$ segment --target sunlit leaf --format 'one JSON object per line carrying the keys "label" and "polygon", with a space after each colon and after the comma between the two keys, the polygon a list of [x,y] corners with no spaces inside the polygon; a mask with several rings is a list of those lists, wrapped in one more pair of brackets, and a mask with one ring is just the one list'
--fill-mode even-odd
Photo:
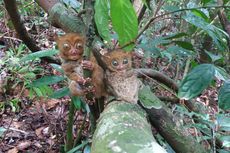
{"label": "sunlit leaf", "polygon": [[201,64],[193,69],[182,81],[179,88],[179,92],[178,94],[179,98],[185,99],[188,100],[195,97],[201,93],[205,88],[207,88],[213,79],[215,74],[215,70],[214,65],[210,64]]}
{"label": "sunlit leaf", "polygon": [[[131,0],[110,0],[111,6],[111,16],[112,24],[114,29],[118,35],[119,38],[118,39],[120,46],[124,45],[134,40],[136,37],[138,33],[138,23],[136,14],[134,9],[130,1]],[[127,50],[133,50],[131,49],[135,46],[131,45],[125,48]]]}

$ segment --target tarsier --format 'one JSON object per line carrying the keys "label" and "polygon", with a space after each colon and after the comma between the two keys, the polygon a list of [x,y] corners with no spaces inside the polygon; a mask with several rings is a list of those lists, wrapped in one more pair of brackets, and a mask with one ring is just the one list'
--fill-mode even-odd
{"label": "tarsier", "polygon": [[132,60],[131,53],[128,53],[122,50],[118,49],[111,52],[106,53],[103,57],[103,59],[107,66],[106,75],[106,79],[108,87],[109,92],[113,94],[117,99],[118,100],[123,100],[127,102],[133,103],[137,103],[138,97],[138,92],[142,85],[142,83],[137,77],[134,72],[132,68]]}
{"label": "tarsier", "polygon": [[[85,38],[82,36],[76,33],[68,33],[64,35],[56,38],[56,41],[58,46],[60,58],[62,59],[62,70],[63,68],[65,74],[70,80],[69,86],[71,94],[75,96],[82,96],[86,94],[89,90],[83,87],[86,82],[92,81],[92,84],[94,87],[95,98],[99,98],[106,95],[106,94],[103,81],[104,75],[103,69],[97,64],[95,58],[92,56],[89,61],[83,60],[83,55],[85,42]],[[83,69],[87,69],[91,71],[92,71],[92,79],[84,79],[83,74]]]}

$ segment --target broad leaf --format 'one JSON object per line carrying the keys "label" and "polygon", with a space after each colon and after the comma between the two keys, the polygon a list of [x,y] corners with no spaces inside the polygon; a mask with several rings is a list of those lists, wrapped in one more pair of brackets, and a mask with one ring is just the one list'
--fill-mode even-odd
{"label": "broad leaf", "polygon": [[210,64],[203,64],[194,68],[183,80],[180,85],[179,90],[178,96],[180,98],[188,100],[195,97],[201,93],[205,88],[206,89],[213,79],[215,74],[215,70],[214,65]]}
{"label": "broad leaf", "polygon": [[222,146],[228,148],[230,147],[230,136],[221,136],[220,139],[222,142]]}
{"label": "broad leaf", "polygon": [[220,108],[226,110],[230,109],[230,80],[229,80],[227,81],[226,81],[220,89],[218,96],[218,103]]}
{"label": "broad leaf", "polygon": [[55,98],[56,99],[69,95],[70,92],[68,87],[63,87],[65,88],[62,88],[56,91],[51,95],[50,94],[50,98]]}
{"label": "broad leaf", "polygon": [[229,74],[226,72],[224,68],[219,67],[215,66],[215,76],[217,79],[225,81],[226,80],[230,78]]}
{"label": "broad leaf", "polygon": [[95,14],[94,17],[97,28],[98,31],[101,37],[105,40],[109,42],[111,38],[109,30],[109,7],[108,0],[96,0],[95,7],[94,6],[95,10]]}
{"label": "broad leaf", "polygon": [[154,108],[156,109],[160,109],[162,107],[161,102],[152,92],[149,86],[144,86],[143,88],[139,90],[138,97],[143,106],[144,107],[148,109]]}
{"label": "broad leaf", "polygon": [[50,57],[58,53],[58,50],[54,49],[50,49],[52,50],[48,50],[40,51],[29,54],[21,59],[22,62],[29,60],[34,60],[38,58],[45,57]]}
{"label": "broad leaf", "polygon": [[220,129],[218,130],[229,131],[230,133],[230,115],[218,114],[217,117],[218,126]]}
{"label": "broad leaf", "polygon": [[37,87],[44,85],[49,85],[54,84],[61,81],[65,79],[64,77],[60,76],[45,76],[43,77],[38,79],[32,82],[32,86]]}
{"label": "broad leaf", "polygon": [[[138,23],[136,14],[134,9],[130,1],[131,0],[110,0],[111,4],[111,18],[113,27],[119,38],[118,39],[120,46],[124,45],[134,40],[136,37],[138,33]],[[124,49],[128,50],[132,50],[134,45],[129,45],[129,46]]]}

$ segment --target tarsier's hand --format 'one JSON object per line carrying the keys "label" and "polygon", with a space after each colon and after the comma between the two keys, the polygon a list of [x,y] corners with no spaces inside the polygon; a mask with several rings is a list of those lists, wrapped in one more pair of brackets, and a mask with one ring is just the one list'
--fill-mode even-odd
{"label": "tarsier's hand", "polygon": [[92,62],[87,60],[83,60],[82,63],[82,68],[85,69],[92,71],[94,68],[94,66]]}

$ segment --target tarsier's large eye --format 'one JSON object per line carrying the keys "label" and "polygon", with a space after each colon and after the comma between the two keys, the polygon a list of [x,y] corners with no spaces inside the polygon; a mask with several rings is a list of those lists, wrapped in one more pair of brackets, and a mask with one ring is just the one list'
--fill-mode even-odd
{"label": "tarsier's large eye", "polygon": [[64,43],[63,46],[64,49],[70,49],[70,45],[66,43]]}
{"label": "tarsier's large eye", "polygon": [[77,43],[77,47],[76,45],[77,48],[82,48],[83,46],[83,44],[81,43]]}
{"label": "tarsier's large eye", "polygon": [[123,64],[128,64],[128,62],[129,62],[127,58],[124,58],[123,60]]}
{"label": "tarsier's large eye", "polygon": [[118,61],[116,60],[112,60],[112,62],[111,62],[113,66],[116,66],[114,67],[118,66]]}

